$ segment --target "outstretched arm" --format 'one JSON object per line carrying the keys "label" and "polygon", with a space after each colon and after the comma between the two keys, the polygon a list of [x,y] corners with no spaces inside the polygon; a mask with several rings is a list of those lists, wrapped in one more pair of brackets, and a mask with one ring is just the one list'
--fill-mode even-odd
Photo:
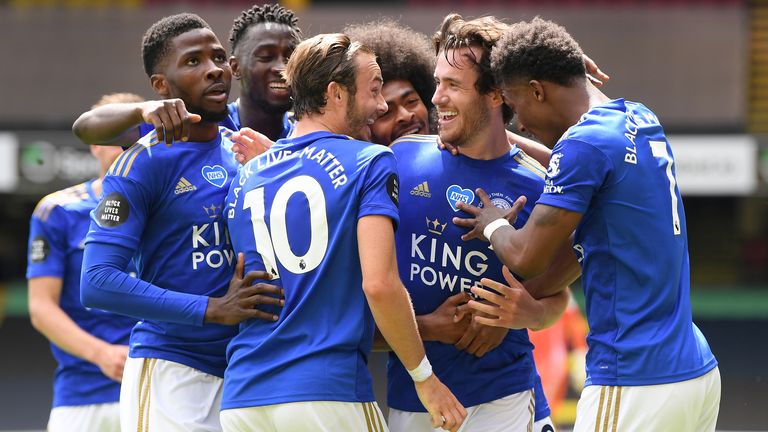
{"label": "outstretched arm", "polygon": [[[408,371],[424,371],[425,351],[417,329],[415,317],[408,293],[400,280],[395,257],[394,232],[391,219],[380,215],[372,215],[359,218],[357,229],[358,244],[363,280],[363,289],[374,318],[381,333]],[[453,431],[457,431],[466,416],[466,411],[446,386],[430,371],[414,381],[418,396],[430,414],[433,426]]]}
{"label": "outstretched arm", "polygon": [[148,123],[154,125],[159,141],[165,141],[167,145],[174,141],[186,141],[189,137],[190,125],[201,120],[200,115],[188,113],[182,99],[169,99],[129,103],[118,103],[104,105],[83,113],[73,124],[73,133],[85,144],[97,145],[102,144],[127,146],[133,144],[140,138],[138,126],[142,123]]}
{"label": "outstretched arm", "polygon": [[[536,205],[524,227],[519,230],[512,227],[508,220],[514,220],[526,201],[525,197],[521,197],[515,202],[511,211],[505,212],[493,205],[487,193],[480,188],[475,191],[483,204],[483,209],[460,201],[457,205],[460,209],[474,216],[473,218],[453,218],[454,224],[471,229],[468,233],[462,236],[463,240],[481,238],[491,242],[497,256],[510,270],[528,279],[538,276],[551,266],[555,258],[561,250],[563,244],[575,229],[583,216],[579,213],[541,204]],[[483,233],[489,225],[494,228],[491,233]],[[486,234],[492,235],[492,239],[487,239]]]}
{"label": "outstretched arm", "polygon": [[86,246],[84,255],[81,288],[81,300],[84,305],[140,318],[192,325],[201,325],[206,322],[232,325],[251,318],[258,318],[274,321],[277,317],[254,308],[258,304],[282,305],[282,300],[262,294],[282,295],[282,289],[269,284],[257,283],[252,285],[255,279],[270,279],[269,273],[263,272],[250,272],[242,278],[243,259],[242,254],[238,256],[238,268],[230,283],[229,290],[223,297],[217,298],[174,291],[166,289],[128,275],[124,270],[134,251],[124,246],[90,241]]}

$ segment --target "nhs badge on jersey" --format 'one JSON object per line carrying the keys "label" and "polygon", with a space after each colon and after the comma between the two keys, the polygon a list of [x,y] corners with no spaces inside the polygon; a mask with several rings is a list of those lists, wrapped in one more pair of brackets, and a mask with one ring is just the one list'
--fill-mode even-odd
{"label": "nhs badge on jersey", "polygon": [[471,189],[463,188],[461,186],[454,184],[447,188],[446,193],[446,197],[450,205],[455,212],[460,210],[457,206],[458,200],[467,204],[471,204],[475,198],[475,194]]}
{"label": "nhs badge on jersey", "polygon": [[228,178],[228,174],[224,167],[220,165],[208,166],[207,165],[202,168],[202,174],[205,180],[211,184],[220,188],[226,184]]}

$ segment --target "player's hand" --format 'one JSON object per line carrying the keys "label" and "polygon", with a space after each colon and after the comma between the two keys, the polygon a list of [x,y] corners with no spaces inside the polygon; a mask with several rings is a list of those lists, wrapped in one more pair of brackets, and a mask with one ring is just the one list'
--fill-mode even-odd
{"label": "player's hand", "polygon": [[508,286],[486,278],[481,279],[482,284],[496,291],[495,292],[479,287],[472,287],[473,293],[486,301],[482,302],[470,300],[466,306],[484,315],[475,314],[473,321],[488,326],[503,327],[508,329],[539,328],[543,311],[543,305],[535,300],[524,287],[509,271],[506,266],[501,269]]}
{"label": "player's hand", "polygon": [[601,86],[611,78],[600,69],[596,63],[592,59],[586,55],[583,55],[585,65],[588,79],[596,86],[599,87]]}
{"label": "player's hand", "polygon": [[414,383],[418,397],[430,415],[432,427],[439,428],[453,432],[457,431],[465,419],[467,414],[466,410],[447,387],[433,374],[424,381]]}
{"label": "player's hand", "polygon": [[439,136],[438,135],[437,140],[438,148],[441,150],[445,150],[450,152],[451,154],[455,156],[459,154],[459,150],[458,147],[453,145],[449,143],[445,143],[441,140]]}
{"label": "player's hand", "polygon": [[466,241],[477,238],[487,241],[490,241],[484,237],[483,232],[486,226],[495,220],[501,218],[506,218],[510,224],[514,224],[518,214],[524,207],[527,200],[525,196],[519,197],[512,206],[512,209],[505,213],[502,209],[497,208],[491,201],[490,198],[483,189],[479,188],[475,192],[480,199],[483,206],[482,208],[459,201],[456,206],[461,210],[475,217],[473,218],[462,218],[454,217],[452,220],[455,225],[471,229],[469,232],[461,236],[462,240]]}
{"label": "player's hand", "polygon": [[471,321],[471,316],[465,316],[461,319],[456,320],[456,313],[460,305],[465,304],[470,296],[465,292],[461,292],[448,298],[436,309],[431,313],[420,316],[420,332],[426,340],[442,342],[448,344],[454,344],[464,335]]}
{"label": "player's hand", "polygon": [[125,363],[128,355],[128,346],[124,345],[118,345],[106,344],[104,348],[100,349],[97,353],[94,362],[100,369],[103,374],[114,381],[121,382]]}
{"label": "player's hand", "polygon": [[[473,319],[466,332],[455,345],[457,349],[465,351],[479,358],[499,346],[506,336],[509,330],[508,328],[487,326],[482,324],[478,321]],[[470,316],[478,315],[483,316],[483,312],[476,312]],[[485,314],[486,318],[493,317]]]}
{"label": "player's hand", "polygon": [[244,164],[260,154],[268,150],[275,143],[266,136],[248,127],[245,127],[234,133],[231,138],[234,143],[232,150],[235,154],[235,156],[239,163]]}
{"label": "player's hand", "polygon": [[234,325],[248,319],[258,318],[268,321],[276,321],[279,316],[256,309],[256,305],[269,305],[281,307],[284,305],[284,290],[277,286],[260,282],[253,284],[255,279],[271,280],[271,275],[265,271],[250,271],[243,278],[244,266],[244,253],[239,253],[234,275],[231,279],[227,293],[221,298],[209,297],[204,319],[205,322],[229,325]]}
{"label": "player's hand", "polygon": [[165,100],[158,100],[146,101],[141,104],[141,114],[144,122],[152,124],[155,128],[157,134],[158,142],[165,142],[168,146],[174,141],[188,141],[189,139],[191,124],[200,122],[202,118],[199,114],[193,114],[188,112],[184,103],[181,99],[167,99]]}

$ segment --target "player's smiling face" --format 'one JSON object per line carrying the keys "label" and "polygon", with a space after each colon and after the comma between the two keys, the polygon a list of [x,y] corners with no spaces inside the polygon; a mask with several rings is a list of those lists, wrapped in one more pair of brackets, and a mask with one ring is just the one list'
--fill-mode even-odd
{"label": "player's smiling face", "polygon": [[474,53],[475,58],[479,59],[482,54],[479,48],[461,48],[456,50],[441,51],[438,56],[434,74],[436,85],[436,89],[432,101],[437,110],[438,130],[441,141],[457,146],[468,144],[478,131],[487,126],[490,114],[487,96],[479,93],[476,86],[479,75],[477,67],[469,57]]}
{"label": "player's smiling face", "polygon": [[413,134],[429,134],[428,123],[428,110],[411,83],[405,80],[395,80],[386,82],[381,90],[388,107],[387,112],[378,118],[371,127],[372,138],[373,142],[384,145],[388,145],[402,136]]}
{"label": "player's smiling face", "polygon": [[289,57],[299,42],[295,37],[290,27],[284,24],[268,23],[259,23],[248,28],[240,41],[234,54],[230,61],[235,77],[239,79],[242,89],[242,97],[247,97],[258,106],[269,112],[284,112],[291,108],[290,92],[282,75]]}
{"label": "player's smiling face", "polygon": [[203,121],[216,122],[223,120],[227,114],[227,105],[231,82],[231,71],[227,58],[226,52],[213,32],[208,29],[194,29],[175,37],[170,43],[165,67],[162,74],[168,84],[167,88],[161,95],[168,98],[179,98],[183,100],[189,112],[199,114],[203,117]]}
{"label": "player's smiling face", "polygon": [[360,53],[355,56],[356,70],[356,93],[348,99],[346,114],[348,131],[347,135],[357,139],[367,141],[371,140],[371,132],[370,127],[376,119],[387,111],[387,105],[381,92],[383,82],[380,69],[373,54]]}

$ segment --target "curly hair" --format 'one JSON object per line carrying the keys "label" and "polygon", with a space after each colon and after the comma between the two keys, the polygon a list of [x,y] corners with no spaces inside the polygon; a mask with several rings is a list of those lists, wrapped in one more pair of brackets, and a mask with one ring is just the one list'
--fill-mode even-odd
{"label": "curly hair", "polygon": [[[455,52],[451,59],[447,51],[473,47],[482,49],[479,58],[470,50],[468,59],[476,66],[479,75],[475,86],[480,94],[486,94],[499,88],[491,69],[491,63],[490,59],[492,50],[504,32],[508,29],[509,25],[492,16],[482,17],[467,21],[460,14],[452,13],[445,17],[439,29],[433,37],[433,47],[436,55],[444,55],[449,64],[455,67]],[[504,104],[502,108],[504,122],[511,121],[514,112]]]}
{"label": "curly hair", "polygon": [[167,55],[170,41],[177,36],[192,30],[199,29],[208,29],[212,31],[211,27],[202,18],[195,14],[189,13],[183,13],[165,17],[153,24],[146,32],[143,37],[142,44],[142,57],[145,71],[150,77],[157,72],[157,67]]}
{"label": "curly hair", "polygon": [[293,11],[277,4],[266,4],[264,5],[256,5],[248,9],[243,11],[239,17],[235,19],[233,26],[230,32],[229,40],[231,45],[233,55],[240,41],[248,29],[252,26],[261,23],[269,23],[282,24],[288,26],[291,30],[292,35],[295,39],[297,44],[302,40],[302,32],[298,25],[298,19]]}
{"label": "curly hair", "polygon": [[543,80],[566,86],[571,85],[576,77],[584,77],[586,73],[582,50],[579,45],[568,33],[565,28],[553,22],[536,17],[529,22],[522,22],[511,25],[498,42],[491,55],[491,65],[493,72],[499,83],[505,86],[520,80]]}
{"label": "curly hair", "polygon": [[402,80],[410,82],[427,108],[432,107],[431,100],[435,90],[433,74],[434,68],[434,59],[427,36],[402,25],[391,19],[385,19],[380,21],[363,24],[348,25],[342,32],[349,36],[351,40],[360,42],[373,50],[376,54],[384,82]]}
{"label": "curly hair", "polygon": [[300,43],[287,63],[284,75],[286,82],[291,89],[294,104],[293,109],[297,118],[301,119],[304,115],[314,113],[321,114],[326,104],[326,89],[331,82],[335,82],[346,89],[350,95],[355,95],[356,89],[357,66],[355,62],[356,56],[361,53],[374,54],[372,50],[359,42],[352,42],[345,34],[319,34]]}

